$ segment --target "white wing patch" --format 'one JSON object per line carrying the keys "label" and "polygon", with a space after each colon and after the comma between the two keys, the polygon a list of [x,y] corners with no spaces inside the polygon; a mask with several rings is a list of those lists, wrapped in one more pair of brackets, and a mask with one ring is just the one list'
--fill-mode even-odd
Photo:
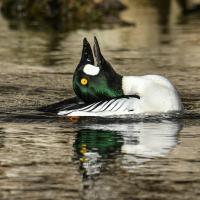
{"label": "white wing patch", "polygon": [[134,109],[133,109],[135,101],[138,101],[138,99],[132,98],[121,98],[119,99],[114,99],[106,101],[97,102],[81,108],[72,110],[64,110],[59,112],[58,115],[73,116],[106,116],[119,115],[134,114]]}
{"label": "white wing patch", "polygon": [[88,64],[84,66],[83,71],[85,74],[89,75],[94,76],[99,74],[100,68],[90,64]]}

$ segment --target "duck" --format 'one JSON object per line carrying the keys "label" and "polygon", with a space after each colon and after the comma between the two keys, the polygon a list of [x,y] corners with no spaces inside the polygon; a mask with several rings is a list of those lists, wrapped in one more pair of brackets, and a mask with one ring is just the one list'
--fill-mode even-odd
{"label": "duck", "polygon": [[121,75],[115,71],[111,64],[105,59],[101,51],[97,38],[95,36],[94,41],[93,52],[89,43],[85,37],[83,40],[82,55],[79,63],[77,66],[73,75],[73,89],[76,95],[77,96],[68,100],[52,105],[47,109],[56,107],[59,116],[72,116],[76,117],[85,116],[99,116],[101,117],[112,116],[137,115],[142,114],[155,115],[163,113],[170,113],[175,112],[181,113],[183,110],[183,106],[179,95],[174,85],[166,78],[160,75],[152,75],[134,76],[136,75],[125,76]]}

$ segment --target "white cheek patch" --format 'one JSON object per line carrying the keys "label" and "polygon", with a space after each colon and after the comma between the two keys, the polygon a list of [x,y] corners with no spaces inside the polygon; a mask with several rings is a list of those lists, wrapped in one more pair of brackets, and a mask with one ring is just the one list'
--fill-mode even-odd
{"label": "white cheek patch", "polygon": [[99,74],[100,68],[92,65],[90,64],[88,64],[84,66],[83,71],[85,74],[89,75],[94,76]]}

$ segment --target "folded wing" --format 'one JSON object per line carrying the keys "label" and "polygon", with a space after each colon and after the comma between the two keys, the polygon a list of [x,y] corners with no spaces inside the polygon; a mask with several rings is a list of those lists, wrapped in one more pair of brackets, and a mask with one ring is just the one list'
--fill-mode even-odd
{"label": "folded wing", "polygon": [[58,115],[63,116],[104,116],[123,115],[130,114],[134,114],[134,102],[138,99],[131,97],[124,97],[122,98],[115,99],[104,101],[102,101],[87,105],[83,105],[79,108],[75,109],[66,109],[58,112]]}

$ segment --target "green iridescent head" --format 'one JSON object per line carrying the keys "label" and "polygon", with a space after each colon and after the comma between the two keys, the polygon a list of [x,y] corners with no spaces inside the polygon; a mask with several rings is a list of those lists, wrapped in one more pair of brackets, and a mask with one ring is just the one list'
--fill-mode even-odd
{"label": "green iridescent head", "polygon": [[77,96],[87,103],[92,102],[111,99],[112,98],[119,97],[123,95],[122,86],[122,76],[116,73],[108,61],[102,56],[98,42],[95,36],[94,41],[94,53],[96,60],[96,67],[94,64],[94,59],[91,47],[86,38],[84,38],[83,42],[83,46],[81,59],[74,73],[73,80],[73,88]]}

